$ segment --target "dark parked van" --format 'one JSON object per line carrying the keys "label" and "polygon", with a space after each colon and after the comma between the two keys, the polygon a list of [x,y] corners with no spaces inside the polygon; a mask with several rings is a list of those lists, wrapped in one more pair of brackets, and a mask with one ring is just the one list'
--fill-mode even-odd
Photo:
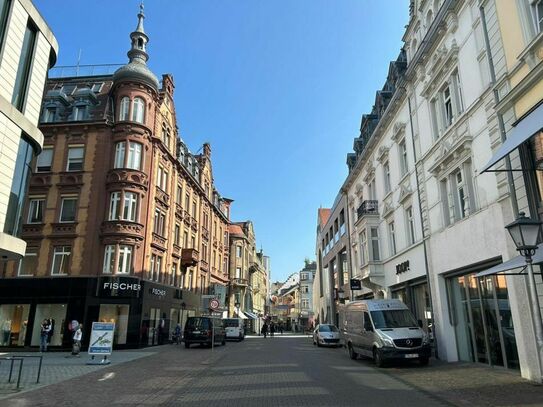
{"label": "dark parked van", "polygon": [[[184,330],[183,340],[186,348],[189,348],[191,344],[196,343],[198,344],[212,346],[212,344],[220,344],[225,345],[226,338],[225,331],[221,320],[222,319],[208,316],[202,316],[198,317],[189,317],[186,322]],[[214,339],[212,343],[213,334],[214,332]]]}

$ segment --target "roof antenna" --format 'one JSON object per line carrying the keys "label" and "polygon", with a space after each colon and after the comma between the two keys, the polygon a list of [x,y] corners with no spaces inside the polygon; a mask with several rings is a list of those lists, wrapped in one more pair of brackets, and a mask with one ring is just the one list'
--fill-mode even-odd
{"label": "roof antenna", "polygon": [[76,67],[76,77],[80,76],[79,75],[80,62],[81,60],[82,49],[80,48],[78,53],[78,57]]}

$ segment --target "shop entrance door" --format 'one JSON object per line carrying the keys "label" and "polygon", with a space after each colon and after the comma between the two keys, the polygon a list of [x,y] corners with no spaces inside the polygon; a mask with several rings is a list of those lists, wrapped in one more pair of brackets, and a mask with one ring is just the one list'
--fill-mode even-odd
{"label": "shop entrance door", "polygon": [[160,308],[150,308],[149,328],[148,337],[148,345],[152,346],[158,344],[158,332],[160,321]]}
{"label": "shop entrance door", "polygon": [[449,300],[452,312],[452,317],[457,343],[459,360],[478,362],[518,369],[519,367],[515,335],[507,293],[506,281],[504,276],[487,276],[480,278],[475,278],[476,273],[448,279],[449,293]]}

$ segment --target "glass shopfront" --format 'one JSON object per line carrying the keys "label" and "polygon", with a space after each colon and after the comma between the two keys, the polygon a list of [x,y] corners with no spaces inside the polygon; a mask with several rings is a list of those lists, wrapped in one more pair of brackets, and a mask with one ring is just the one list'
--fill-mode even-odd
{"label": "glass shopfront", "polygon": [[417,320],[422,322],[422,328],[432,336],[432,312],[430,296],[427,282],[421,283],[419,278],[418,283],[414,281],[407,283],[409,285],[403,285],[402,287],[398,287],[392,290],[392,298],[398,299],[405,303],[408,306],[415,316]]}
{"label": "glass shopfront", "polygon": [[99,322],[115,322],[114,345],[125,344],[127,343],[128,322],[130,306],[126,304],[100,304]]}
{"label": "glass shopfront", "polygon": [[0,346],[24,346],[27,329],[30,304],[4,304],[0,306]]}
{"label": "glass shopfront", "polygon": [[477,278],[474,273],[447,279],[451,312],[451,320],[454,326],[459,359],[463,361],[472,361],[511,368],[519,369],[519,363],[514,328],[509,303],[505,275],[494,275]]}
{"label": "glass shopfront", "polygon": [[44,319],[48,319],[50,321],[51,327],[49,346],[62,346],[62,336],[63,338],[66,316],[67,304],[37,304],[36,309],[33,326],[31,346],[40,346],[40,341],[41,325]]}

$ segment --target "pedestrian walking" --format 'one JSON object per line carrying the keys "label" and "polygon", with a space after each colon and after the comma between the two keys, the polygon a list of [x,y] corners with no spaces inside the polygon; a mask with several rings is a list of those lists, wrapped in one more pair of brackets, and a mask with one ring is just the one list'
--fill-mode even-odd
{"label": "pedestrian walking", "polygon": [[283,332],[284,328],[282,323],[280,323],[279,326],[279,330],[281,335],[283,335]]}
{"label": "pedestrian walking", "polygon": [[73,340],[72,355],[79,357],[80,355],[81,344],[82,336],[82,326],[83,325],[79,324],[77,330],[76,329],[73,336]]}
{"label": "pedestrian walking", "polygon": [[173,342],[178,345],[181,341],[181,327],[179,323],[177,323],[176,328],[175,326],[174,333]]}
{"label": "pedestrian walking", "polygon": [[275,329],[275,324],[272,322],[270,325],[270,336],[273,337],[274,337]]}
{"label": "pedestrian walking", "polygon": [[48,341],[47,339],[48,344],[51,344],[52,338],[54,334],[55,326],[55,320],[51,317],[50,316],[49,321],[50,329],[48,333]]}
{"label": "pedestrian walking", "polygon": [[48,341],[49,337],[50,325],[48,319],[44,319],[42,322],[40,332],[40,352],[46,352],[47,350]]}
{"label": "pedestrian walking", "polygon": [[268,325],[266,322],[262,327],[261,332],[265,339],[267,338],[268,329]]}

